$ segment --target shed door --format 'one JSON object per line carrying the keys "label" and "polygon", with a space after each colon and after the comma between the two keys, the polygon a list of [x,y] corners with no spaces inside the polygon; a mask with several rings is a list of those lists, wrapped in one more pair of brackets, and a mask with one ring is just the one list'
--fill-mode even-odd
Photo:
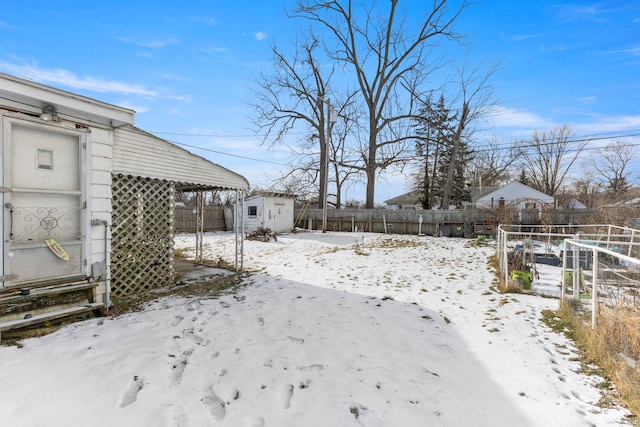
{"label": "shed door", "polygon": [[[4,122],[3,141],[4,194],[3,207],[4,262],[3,287],[50,279],[58,279],[81,275],[84,271],[83,226],[83,211],[82,134],[47,126],[40,126],[6,118]],[[62,250],[57,251],[56,242]]]}

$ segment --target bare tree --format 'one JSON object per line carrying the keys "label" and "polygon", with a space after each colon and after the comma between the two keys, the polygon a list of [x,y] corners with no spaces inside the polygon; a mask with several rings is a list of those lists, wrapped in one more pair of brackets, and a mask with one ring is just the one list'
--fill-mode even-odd
{"label": "bare tree", "polygon": [[[262,74],[256,82],[257,87],[254,91],[256,99],[253,105],[256,111],[253,120],[259,130],[266,132],[262,143],[274,145],[278,143],[289,144],[286,138],[292,129],[301,126],[304,136],[296,142],[303,150],[308,150],[311,135],[316,135],[320,153],[319,166],[319,204],[326,200],[325,175],[329,171],[321,165],[327,165],[327,125],[328,119],[325,107],[325,98],[329,92],[329,84],[335,68],[326,66],[321,61],[322,55],[320,42],[310,31],[301,41],[294,44],[294,55],[290,58],[286,57],[275,45],[272,49],[274,65],[273,74]],[[301,170],[297,167],[289,172]]]}
{"label": "bare tree", "polygon": [[[364,16],[359,20],[353,10],[353,2],[349,0],[322,1],[318,0],[299,0],[292,16],[305,18],[323,27],[332,37],[335,47],[327,41],[327,49],[331,57],[345,65],[346,69],[354,72],[355,82],[366,109],[366,127],[368,132],[365,149],[361,153],[363,163],[359,166],[366,175],[366,208],[374,208],[375,182],[379,172],[396,163],[406,161],[404,153],[412,137],[410,124],[404,123],[414,118],[413,106],[416,91],[434,66],[432,58],[436,40],[443,38],[458,40],[460,36],[453,31],[453,24],[467,5],[465,1],[459,2],[451,11],[447,10],[451,0],[434,0],[415,30],[410,27],[398,7],[399,0],[392,0],[383,6],[376,3],[364,10]],[[384,16],[376,13],[376,7],[385,12]]]}
{"label": "bare tree", "polygon": [[601,186],[594,177],[593,171],[587,170],[582,176],[573,182],[570,188],[570,192],[573,197],[584,204],[587,208],[592,209],[596,208],[596,203],[601,193]]}
{"label": "bare tree", "polygon": [[491,140],[484,145],[476,148],[474,152],[474,156],[468,168],[469,178],[474,185],[483,186],[495,186],[507,183],[510,171],[512,167],[518,159],[521,150],[514,142],[510,144],[504,144],[498,136],[494,136]]}
{"label": "bare tree", "polygon": [[467,160],[464,155],[465,147],[469,146],[473,137],[477,130],[477,125],[485,115],[491,112],[491,88],[488,84],[488,80],[495,74],[498,64],[491,67],[487,72],[483,72],[480,67],[474,68],[468,74],[464,64],[458,71],[460,92],[456,100],[459,106],[457,115],[455,119],[455,128],[452,139],[452,152],[446,167],[446,177],[442,205],[443,210],[449,208],[453,188],[454,176],[454,170],[461,168],[460,162]]}
{"label": "bare tree", "polygon": [[533,131],[532,141],[520,141],[522,151],[523,166],[526,176],[532,187],[548,195],[555,196],[562,185],[572,167],[582,152],[588,141],[584,140],[573,140],[574,133],[567,124],[547,131]]}
{"label": "bare tree", "polygon": [[[331,124],[331,136],[327,135],[328,146],[329,184],[333,183],[335,187],[335,193],[331,194],[331,188],[327,188],[328,196],[328,203],[333,204],[338,210],[342,205],[342,193],[345,188],[354,183],[359,181],[359,171],[351,167],[354,154],[349,143],[354,127],[357,123],[357,110],[348,99],[339,102],[340,108],[336,112],[337,120],[335,124]],[[322,165],[318,160],[318,154],[315,141],[319,138],[318,134],[310,134],[306,141],[299,141],[299,146],[290,146],[291,159],[279,175],[267,177],[274,188],[279,188],[308,200],[313,195],[319,194],[319,186],[321,182]]]}
{"label": "bare tree", "polygon": [[619,141],[608,144],[607,146],[593,154],[590,159],[590,165],[596,173],[596,179],[601,183],[610,199],[618,201],[624,197],[635,180],[630,169],[631,162],[636,158],[637,154],[634,146],[627,145]]}

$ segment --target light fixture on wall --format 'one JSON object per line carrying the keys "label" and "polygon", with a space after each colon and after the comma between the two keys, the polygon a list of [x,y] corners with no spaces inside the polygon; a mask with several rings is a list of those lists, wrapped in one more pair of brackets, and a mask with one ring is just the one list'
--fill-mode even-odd
{"label": "light fixture on wall", "polygon": [[51,105],[45,105],[44,104],[42,113],[39,117],[44,121],[56,121],[57,119],[57,112],[55,107]]}

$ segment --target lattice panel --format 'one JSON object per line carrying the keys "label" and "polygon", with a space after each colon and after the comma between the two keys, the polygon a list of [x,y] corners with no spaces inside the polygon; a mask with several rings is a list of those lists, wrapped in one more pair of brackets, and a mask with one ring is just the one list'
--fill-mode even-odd
{"label": "lattice panel", "polygon": [[111,292],[117,296],[128,295],[172,284],[174,276],[174,220],[173,209],[175,193],[175,186],[171,182],[120,175],[114,175],[113,180],[112,249],[111,260]]}

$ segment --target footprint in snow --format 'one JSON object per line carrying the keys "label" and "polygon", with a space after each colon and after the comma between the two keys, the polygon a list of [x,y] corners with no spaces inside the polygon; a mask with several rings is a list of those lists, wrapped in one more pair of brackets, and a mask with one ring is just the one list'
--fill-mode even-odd
{"label": "footprint in snow", "polygon": [[144,385],[143,379],[135,375],[131,381],[122,389],[119,395],[118,402],[118,406],[122,408],[126,407],[136,401],[138,393],[143,389]]}
{"label": "footprint in snow", "polygon": [[312,364],[312,365],[296,367],[296,370],[301,371],[307,372],[312,371],[322,371],[325,367],[321,364]]}
{"label": "footprint in snow", "polygon": [[200,400],[207,411],[216,421],[220,421],[225,418],[226,412],[225,403],[215,394],[212,388],[208,388],[202,395]]}
{"label": "footprint in snow", "polygon": [[175,316],[173,320],[171,322],[171,326],[173,327],[177,326],[183,321],[184,317],[179,315],[177,316]]}
{"label": "footprint in snow", "polygon": [[262,317],[257,317],[257,322],[259,326],[263,326],[265,325],[264,318]]}
{"label": "footprint in snow", "polygon": [[247,420],[243,423],[243,427],[264,427],[265,423],[265,422],[264,418],[260,417],[254,417],[256,418],[251,418]]}
{"label": "footprint in snow", "polygon": [[286,336],[288,337],[286,338],[295,343],[301,344],[305,342],[304,338],[299,338],[291,336]]}
{"label": "footprint in snow", "polygon": [[201,346],[205,346],[209,344],[210,342],[209,340],[198,334],[191,328],[190,328],[183,331],[183,335],[189,338],[196,344]]}
{"label": "footprint in snow", "polygon": [[169,376],[169,385],[174,386],[180,384],[182,378],[190,357],[194,350],[192,349],[187,349],[180,358],[172,362],[171,370]]}
{"label": "footprint in snow", "polygon": [[283,409],[287,409],[290,407],[292,396],[293,398],[294,386],[291,384],[286,384],[279,387],[276,394],[277,405]]}
{"label": "footprint in snow", "polygon": [[171,405],[168,410],[167,422],[166,427],[188,427],[188,418],[181,408]]}

